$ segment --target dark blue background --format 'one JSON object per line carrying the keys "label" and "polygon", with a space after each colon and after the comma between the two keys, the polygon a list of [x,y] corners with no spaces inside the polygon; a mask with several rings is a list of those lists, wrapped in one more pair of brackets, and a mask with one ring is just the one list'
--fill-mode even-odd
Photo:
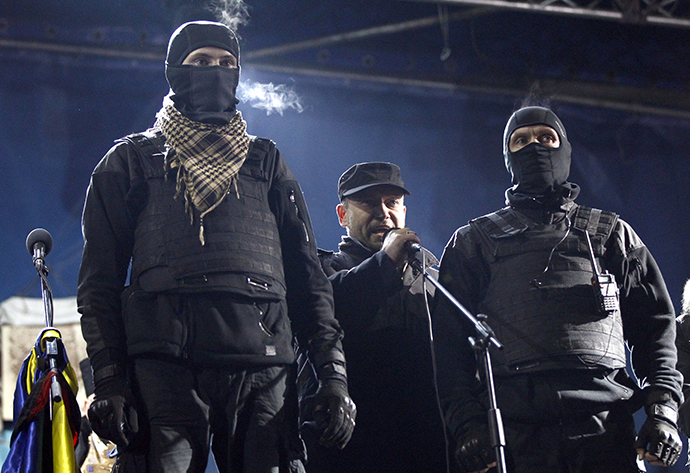
{"label": "dark blue background", "polygon": [[[361,70],[362,62],[373,61],[373,72],[404,71],[409,77],[442,75],[451,70],[459,84],[468,79],[515,83],[510,90],[419,86],[325,75],[274,72],[283,70],[243,61],[242,80],[290,85],[301,98],[304,110],[270,114],[240,103],[250,133],[271,138],[277,143],[303,187],[319,246],[334,250],[343,232],[335,216],[337,178],[355,162],[378,160],[398,163],[410,195],[407,199],[407,224],[421,236],[424,245],[439,256],[452,232],[472,218],[501,207],[510,179],[502,161],[501,140],[504,124],[536,82],[548,80],[578,81],[656,93],[670,91],[687,100],[690,74],[687,50],[690,38],[688,30],[505,12],[450,25],[451,59],[442,63],[438,58],[442,45],[438,28],[382,37],[375,43],[353,42],[329,51],[331,64],[344,70]],[[40,226],[51,232],[55,244],[47,259],[55,297],[75,296],[82,243],[80,215],[91,170],[118,137],[150,127],[167,89],[161,57],[169,34],[184,15],[183,9],[200,2],[146,0],[30,1],[9,0],[0,10],[0,161],[0,301],[15,295],[40,296],[38,279],[24,242],[29,231]],[[571,180],[583,187],[579,203],[615,211],[635,228],[658,262],[674,302],[679,306],[683,285],[690,274],[690,248],[688,243],[688,177],[690,173],[690,110],[681,106],[678,113],[634,112],[630,108],[587,101],[587,92],[574,100],[556,95],[551,104],[566,126],[573,149]],[[241,30],[243,54],[287,42],[305,40],[435,14],[437,6],[394,1],[366,0],[345,2],[251,1],[251,22]],[[125,48],[154,55],[154,59],[126,59],[82,52],[51,52],[46,47],[11,46],[10,39],[46,44]],[[315,50],[294,53],[293,59],[317,62]]]}

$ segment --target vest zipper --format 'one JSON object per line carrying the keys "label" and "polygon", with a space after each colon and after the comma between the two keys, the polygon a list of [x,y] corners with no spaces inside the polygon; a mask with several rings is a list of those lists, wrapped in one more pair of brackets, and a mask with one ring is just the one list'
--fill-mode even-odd
{"label": "vest zipper", "polygon": [[258,324],[260,328],[264,333],[270,337],[273,337],[274,335],[266,326],[263,321],[263,317],[264,313],[262,309],[260,309],[256,303],[254,303],[259,315],[259,319]]}
{"label": "vest zipper", "polygon": [[300,211],[298,206],[296,202],[295,194],[295,190],[291,190],[290,193],[290,200],[294,206],[295,208],[295,214],[300,222],[302,226],[304,234],[305,241],[308,242],[310,241],[306,225],[300,215]]}

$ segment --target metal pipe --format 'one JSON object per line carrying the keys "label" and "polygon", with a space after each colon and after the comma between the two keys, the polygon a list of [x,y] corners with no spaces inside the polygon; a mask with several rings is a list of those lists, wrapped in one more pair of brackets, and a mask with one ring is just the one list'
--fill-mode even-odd
{"label": "metal pipe", "polygon": [[[481,6],[507,10],[517,10],[541,13],[554,14],[600,19],[612,20],[624,22],[628,21],[622,12],[613,10],[606,10],[593,8],[560,6],[507,0],[403,0],[427,3],[441,3],[457,5],[462,5]],[[651,24],[663,26],[669,26],[686,28],[690,28],[690,19],[676,17],[657,15],[647,15],[638,22],[641,24]]]}
{"label": "metal pipe", "polygon": [[36,41],[30,41],[7,39],[0,38],[0,48],[16,49],[20,49],[58,53],[79,55],[108,57],[113,58],[132,59],[162,62],[165,58],[165,53],[159,53],[148,51],[137,51],[129,49],[120,49],[103,47],[85,46],[75,45],[60,43],[51,43]]}
{"label": "metal pipe", "polygon": [[[500,84],[460,83],[408,77],[336,70],[321,68],[260,63],[252,61],[252,56],[250,52],[244,66],[285,73],[346,80],[367,81],[402,86],[442,90],[489,93],[513,96],[524,96],[525,90],[515,86]],[[651,104],[640,103],[638,97],[645,92],[637,90],[627,94],[619,100],[609,98],[615,95],[610,88],[605,88],[608,92],[599,93],[597,97],[590,93],[579,93],[572,85],[563,87],[569,91],[552,94],[553,98],[565,102],[637,113],[661,115],[684,119],[690,119],[690,111]],[[163,62],[165,56],[164,52],[138,51],[109,48],[5,39],[0,39],[0,48],[26,49],[46,52]],[[395,27],[399,28],[412,27],[413,22],[417,27],[433,20],[427,17],[423,23],[419,20],[323,38],[314,41],[330,42],[349,40],[363,34],[372,35],[375,29],[380,34]],[[256,51],[258,57],[278,54],[277,50],[284,47]],[[307,41],[283,46],[293,51],[313,46],[306,46]],[[686,100],[666,100],[670,103],[687,103],[687,94],[681,94]],[[469,0],[445,0],[461,2]],[[616,86],[615,91],[620,92],[621,88]],[[478,10],[473,10],[474,14],[479,14]],[[433,21],[439,21],[435,16]]]}
{"label": "metal pipe", "polygon": [[[427,27],[439,24],[440,20],[439,16],[432,16],[403,22],[363,29],[345,33],[337,34],[315,39],[286,44],[282,45],[249,52],[243,56],[248,59],[254,59],[263,57],[295,52],[313,48],[348,42],[376,36],[387,35],[420,28]],[[477,8],[473,9],[454,13],[448,16],[448,21],[456,21],[477,16],[491,12],[493,8]]]}
{"label": "metal pipe", "polygon": [[[528,90],[514,85],[506,84],[498,84],[460,83],[419,78],[372,74],[340,70],[331,70],[308,67],[257,63],[252,63],[251,67],[259,69],[288,74],[295,74],[353,81],[380,83],[398,86],[415,87],[427,89],[495,94],[519,97],[524,97]],[[581,105],[619,110],[629,112],[658,115],[684,119],[690,119],[690,109],[669,108],[664,106],[639,102],[639,98],[645,92],[637,89],[621,94],[622,87],[613,87],[599,86],[596,94],[582,92],[578,95],[576,87],[568,83],[557,84],[564,91],[548,94],[554,100]],[[688,94],[681,94],[686,99],[681,102],[688,102]],[[548,90],[554,90],[558,87],[553,84]],[[617,95],[621,95],[620,99],[612,99]]]}

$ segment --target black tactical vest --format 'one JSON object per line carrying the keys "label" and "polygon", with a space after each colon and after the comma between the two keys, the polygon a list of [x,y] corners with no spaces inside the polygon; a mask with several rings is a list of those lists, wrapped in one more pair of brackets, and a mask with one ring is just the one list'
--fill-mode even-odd
{"label": "black tactical vest", "polygon": [[569,212],[570,228],[564,223],[557,225],[537,224],[511,208],[506,208],[471,221],[472,228],[481,235],[483,255],[490,267],[491,278],[483,301],[478,308],[479,312],[488,316],[488,323],[505,349],[496,352],[493,359],[500,374],[558,368],[591,367],[624,368],[626,363],[623,329],[620,310],[603,315],[596,309],[592,279],[594,274],[589,249],[584,232],[589,232],[599,269],[604,271],[603,262],[604,246],[618,218],[614,213],[574,205]]}
{"label": "black tactical vest", "polygon": [[165,149],[164,138],[158,131],[148,131],[123,138],[138,150],[147,187],[147,198],[138,216],[133,253],[131,279],[137,281],[144,290],[151,291],[175,290],[192,292],[214,290],[228,291],[252,297],[283,298],[286,292],[279,233],[274,216],[269,207],[268,198],[276,149],[270,139],[252,138],[247,158],[239,172],[237,182],[238,197],[233,188],[217,208],[204,217],[205,245],[201,244],[199,237],[199,212],[194,208],[194,224],[186,211],[183,195],[176,198],[176,170],[169,171],[167,177],[164,169]]}

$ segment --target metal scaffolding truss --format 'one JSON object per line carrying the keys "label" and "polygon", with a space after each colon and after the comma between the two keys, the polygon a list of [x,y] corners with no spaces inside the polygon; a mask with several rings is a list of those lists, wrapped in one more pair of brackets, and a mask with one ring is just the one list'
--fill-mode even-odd
{"label": "metal scaffolding truss", "polygon": [[629,23],[644,24],[690,28],[690,0],[539,0],[411,0],[417,2],[440,3],[452,5],[462,5],[481,6],[513,10],[611,20]]}
{"label": "metal scaffolding truss", "polygon": [[[690,28],[690,0],[398,0],[402,2],[433,3],[440,4],[438,14],[341,32],[248,50],[243,53],[243,65],[268,71],[316,77],[348,83],[355,82],[418,88],[429,91],[499,94],[520,97],[537,84],[544,95],[560,101],[640,113],[648,113],[690,119],[690,82],[681,78],[689,68],[679,68],[677,73],[667,67],[658,80],[642,81],[617,81],[615,76],[604,78],[590,75],[556,74],[544,70],[514,71],[477,70],[459,73],[452,68],[443,66],[444,59],[441,46],[448,46],[448,25],[508,10],[530,13],[546,13],[604,19],[635,25],[655,23],[657,35],[666,26],[681,27],[668,36],[679,44],[686,40]],[[113,44],[105,42],[76,42],[74,38],[94,37],[93,33],[71,28],[72,36],[54,38],[44,31],[43,36],[33,34],[0,37],[0,58],[5,50],[19,52],[17,56],[25,59],[34,51],[38,60],[48,60],[50,53],[72,56],[78,63],[88,56],[131,61],[139,67],[146,63],[159,64],[164,60],[165,48],[163,44],[142,43],[135,38]],[[409,53],[415,61],[402,63],[396,52],[377,48],[377,40],[388,36],[401,35],[412,37],[411,32],[441,27],[443,43],[437,42],[433,53]],[[110,31],[101,29],[101,37],[116,37],[119,30]],[[33,32],[38,29],[32,23],[27,23],[22,30]],[[468,7],[449,12],[445,7],[450,5]],[[664,56],[659,54],[661,60],[676,53],[675,49]]]}

